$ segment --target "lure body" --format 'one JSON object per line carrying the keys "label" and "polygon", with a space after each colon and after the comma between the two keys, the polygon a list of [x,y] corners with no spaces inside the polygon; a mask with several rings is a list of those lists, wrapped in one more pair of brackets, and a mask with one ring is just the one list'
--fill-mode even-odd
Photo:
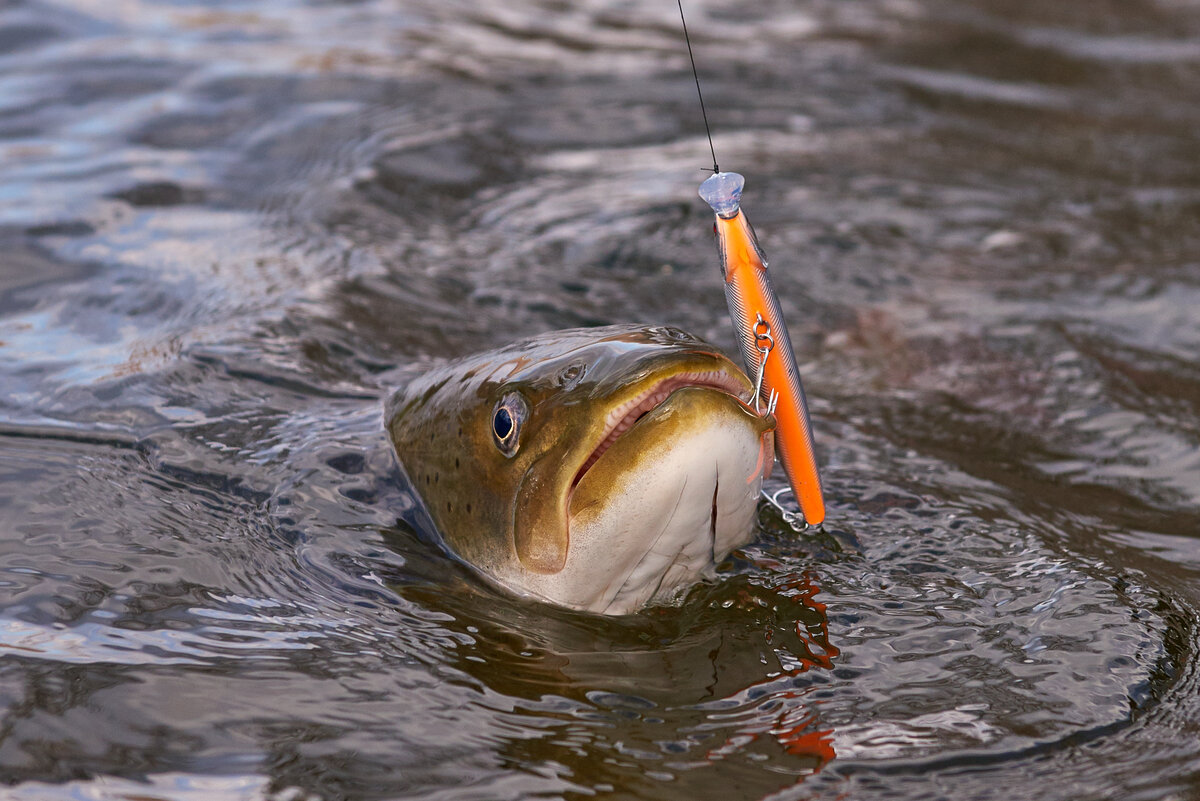
{"label": "lure body", "polygon": [[[700,195],[713,208],[728,306],[748,372],[752,376],[762,372],[759,402],[768,407],[772,395],[776,393],[776,451],[808,525],[819,525],[825,518],[823,496],[813,448],[813,440],[806,401],[787,329],[769,275],[765,259],[750,225],[740,208],[740,199],[744,178],[739,174],[718,172],[701,184]],[[764,360],[763,349],[769,345],[770,349]]]}

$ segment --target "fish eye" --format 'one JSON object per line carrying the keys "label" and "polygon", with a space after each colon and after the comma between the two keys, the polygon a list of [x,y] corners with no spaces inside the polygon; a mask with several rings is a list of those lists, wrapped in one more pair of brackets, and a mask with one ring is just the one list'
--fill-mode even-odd
{"label": "fish eye", "polygon": [[515,425],[510,412],[507,408],[501,407],[496,412],[493,422],[493,430],[498,440],[502,442],[506,441],[511,435]]}
{"label": "fish eye", "polygon": [[523,398],[517,393],[509,393],[502,398],[494,409],[492,420],[492,434],[497,448],[507,456],[512,456],[517,450],[519,443],[520,428],[527,414],[527,407]]}

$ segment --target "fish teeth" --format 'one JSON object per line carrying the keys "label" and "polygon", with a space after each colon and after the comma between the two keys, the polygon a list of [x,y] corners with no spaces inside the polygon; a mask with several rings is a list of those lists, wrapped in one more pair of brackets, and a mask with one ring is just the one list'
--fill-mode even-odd
{"label": "fish teeth", "polygon": [[737,397],[745,390],[733,377],[720,370],[683,372],[667,378],[610,411],[605,420],[605,435],[578,472],[571,487],[578,484],[584,474],[617,439],[631,428],[644,413],[648,413],[666,400],[675,390],[688,386],[701,386],[720,390]]}

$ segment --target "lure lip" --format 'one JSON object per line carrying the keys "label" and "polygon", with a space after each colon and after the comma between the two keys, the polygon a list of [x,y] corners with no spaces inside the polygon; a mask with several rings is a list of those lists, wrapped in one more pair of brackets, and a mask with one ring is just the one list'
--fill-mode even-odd
{"label": "lure lip", "polygon": [[740,210],[741,196],[745,181],[744,176],[733,172],[716,172],[700,184],[699,195],[712,209],[719,216],[725,219],[729,219],[736,216]]}

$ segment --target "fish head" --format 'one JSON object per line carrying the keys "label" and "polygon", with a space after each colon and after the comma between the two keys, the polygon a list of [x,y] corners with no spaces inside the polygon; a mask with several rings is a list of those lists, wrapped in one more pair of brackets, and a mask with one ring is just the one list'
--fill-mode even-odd
{"label": "fish head", "polygon": [[684,332],[666,327],[621,326],[556,332],[437,367],[395,394],[387,406],[386,424],[399,458],[450,549],[500,584],[565,606],[599,612],[626,613],[689,584],[752,534],[759,486],[773,462],[772,421],[746,404],[754,389],[743,372],[715,348]]}

